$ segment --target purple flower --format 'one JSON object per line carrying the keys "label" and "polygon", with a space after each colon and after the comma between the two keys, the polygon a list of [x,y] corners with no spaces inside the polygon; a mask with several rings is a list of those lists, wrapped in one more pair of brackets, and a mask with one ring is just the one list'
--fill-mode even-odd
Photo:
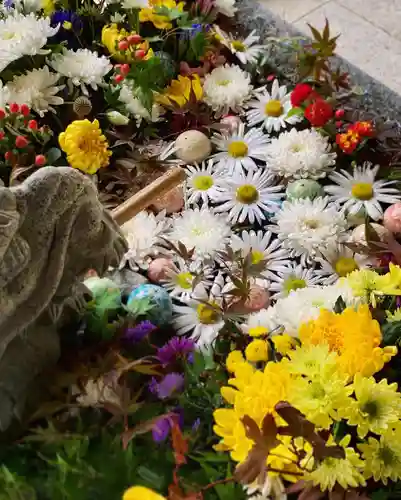
{"label": "purple flower", "polygon": [[161,418],[157,420],[153,426],[152,430],[152,434],[153,440],[157,443],[159,443],[166,440],[170,432],[172,422],[170,417],[161,417]]}
{"label": "purple flower", "polygon": [[131,342],[139,342],[150,333],[156,329],[157,327],[149,321],[146,320],[139,323],[134,327],[128,328],[127,329],[123,337],[123,338]]}
{"label": "purple flower", "polygon": [[174,393],[182,390],[184,385],[184,376],[178,373],[170,373],[165,375],[163,379],[158,383],[154,377],[149,385],[149,389],[152,393],[157,395],[159,399],[165,399],[169,397]]}
{"label": "purple flower", "polygon": [[197,418],[194,422],[192,426],[192,432],[197,432],[198,428],[199,429],[201,422],[200,418]]}
{"label": "purple flower", "polygon": [[156,355],[161,364],[165,366],[176,361],[180,357],[186,358],[188,362],[193,362],[193,352],[195,349],[195,343],[193,340],[182,337],[178,337],[174,337],[162,347],[158,349],[157,355]]}
{"label": "purple flower", "polygon": [[14,1],[12,0],[4,0],[4,3],[3,4],[6,9],[11,9],[14,5]]}

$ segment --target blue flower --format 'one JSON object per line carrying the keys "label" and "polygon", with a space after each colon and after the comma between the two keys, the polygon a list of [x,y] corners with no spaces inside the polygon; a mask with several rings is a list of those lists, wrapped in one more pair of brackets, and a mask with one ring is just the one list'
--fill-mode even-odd
{"label": "blue flower", "polygon": [[51,25],[54,27],[60,25],[60,28],[58,32],[51,40],[59,42],[64,41],[68,41],[70,46],[79,45],[77,37],[83,30],[83,23],[80,17],[75,13],[71,11],[65,10],[61,10],[59,11],[55,11],[51,16]]}

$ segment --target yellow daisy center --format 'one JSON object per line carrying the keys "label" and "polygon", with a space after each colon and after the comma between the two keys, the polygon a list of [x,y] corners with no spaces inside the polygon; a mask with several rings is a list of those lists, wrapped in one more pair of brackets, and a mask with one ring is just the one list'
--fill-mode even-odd
{"label": "yellow daisy center", "polygon": [[300,152],[303,150],[303,146],[300,144],[295,144],[291,147],[291,151],[295,153]]}
{"label": "yellow daisy center", "polygon": [[304,224],[310,229],[317,229],[319,226],[319,221],[318,221],[314,219],[308,219],[304,221]]}
{"label": "yellow daisy center", "polygon": [[216,85],[222,86],[226,86],[230,84],[231,82],[231,80],[227,79],[223,79],[225,80],[220,80],[216,82],[218,84]]}
{"label": "yellow daisy center", "polygon": [[341,257],[336,262],[334,266],[336,272],[340,277],[344,277],[351,273],[359,268],[356,262],[353,258]]}
{"label": "yellow daisy center", "polygon": [[264,258],[264,254],[262,251],[258,250],[254,250],[251,252],[252,264],[259,264]]}
{"label": "yellow daisy center", "polygon": [[280,101],[281,100],[271,100],[265,104],[265,114],[272,117],[278,117],[282,115],[283,111],[283,107]]}
{"label": "yellow daisy center", "polygon": [[216,305],[214,304],[199,304],[197,308],[197,313],[200,323],[208,325],[217,323],[220,319],[220,315],[217,309],[215,309]]}
{"label": "yellow daisy center", "polygon": [[183,272],[178,274],[177,275],[175,281],[178,286],[184,289],[191,289],[192,287],[193,275],[189,272]]}
{"label": "yellow daisy center", "polygon": [[291,291],[301,289],[306,287],[307,285],[306,281],[303,279],[295,277],[291,277],[284,281],[284,290],[288,295]]}
{"label": "yellow daisy center", "polygon": [[211,188],[214,184],[213,179],[210,175],[199,175],[193,180],[193,184],[196,189],[198,190],[205,191]]}
{"label": "yellow daisy center", "polygon": [[243,185],[238,188],[236,192],[236,199],[241,203],[246,204],[250,204],[248,205],[255,203],[259,198],[259,193],[257,189],[252,185]]}
{"label": "yellow daisy center", "polygon": [[396,457],[394,452],[388,446],[382,445],[379,450],[378,455],[381,462],[386,466],[390,466],[394,464],[396,460]]}
{"label": "yellow daisy center", "polygon": [[234,141],[229,144],[228,148],[228,152],[233,158],[243,157],[247,156],[248,152],[248,145],[243,141]]}
{"label": "yellow daisy center", "polygon": [[352,186],[352,196],[360,200],[370,200],[373,196],[374,193],[372,184],[368,183],[362,183],[364,182],[360,183],[357,183]]}
{"label": "yellow daisy center", "polygon": [[243,42],[239,41],[232,41],[231,44],[234,50],[238,51],[239,52],[244,52],[246,51],[246,47]]}

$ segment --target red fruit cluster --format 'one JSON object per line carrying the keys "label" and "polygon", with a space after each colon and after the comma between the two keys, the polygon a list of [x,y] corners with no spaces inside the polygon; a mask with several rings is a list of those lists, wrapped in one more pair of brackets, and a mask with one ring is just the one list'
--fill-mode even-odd
{"label": "red fruit cluster", "polygon": [[125,51],[129,48],[135,45],[137,45],[142,42],[142,38],[141,36],[137,34],[133,34],[119,41],[118,45],[118,49],[121,51]]}

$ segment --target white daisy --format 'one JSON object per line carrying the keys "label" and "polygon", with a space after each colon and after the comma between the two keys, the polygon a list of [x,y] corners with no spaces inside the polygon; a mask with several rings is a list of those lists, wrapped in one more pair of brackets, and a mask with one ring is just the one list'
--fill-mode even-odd
{"label": "white daisy", "polygon": [[320,276],[322,279],[323,284],[331,285],[337,282],[339,278],[344,277],[356,270],[372,266],[374,261],[365,255],[354,253],[348,246],[341,244],[339,244],[325,252],[323,258],[317,258],[316,261],[320,264],[321,269],[316,270],[316,274]]}
{"label": "white daisy", "polygon": [[204,94],[203,99],[218,115],[227,114],[230,110],[236,113],[241,111],[245,102],[251,95],[252,87],[249,74],[245,71],[241,70],[239,66],[226,64],[223,66],[217,67],[210,73],[205,76],[203,87]]}
{"label": "white daisy", "polygon": [[258,44],[260,37],[254,34],[257,32],[254,29],[246,38],[236,37],[231,34],[227,34],[216,25],[214,29],[221,43],[228,47],[231,52],[239,59],[241,63],[246,64],[248,63],[255,64],[260,55],[266,50],[266,46]]}
{"label": "white daisy", "polygon": [[138,127],[143,119],[150,122],[157,122],[160,118],[163,111],[162,107],[153,102],[151,114],[149,111],[142,103],[137,93],[133,88],[126,84],[122,84],[119,96],[119,100],[124,104],[126,109],[135,119]]}
{"label": "white daisy", "polygon": [[303,178],[316,179],[323,178],[335,163],[336,157],[336,153],[331,152],[331,147],[327,137],[324,137],[314,129],[308,129],[300,131],[293,129],[291,131],[281,133],[278,138],[272,139],[271,143],[267,146],[266,159],[269,169],[275,174],[286,178],[299,179]]}
{"label": "white daisy", "polygon": [[267,220],[267,213],[276,211],[279,205],[279,202],[283,195],[281,194],[282,187],[272,185],[273,179],[268,172],[260,170],[256,172],[249,172],[246,174],[235,174],[221,181],[221,192],[216,200],[220,204],[214,208],[216,213],[227,213],[229,221],[233,223],[241,223],[246,220],[252,224],[256,221],[260,224],[262,220]]}
{"label": "white daisy", "polygon": [[235,0],[214,0],[214,8],[220,13],[228,17],[233,17],[237,11],[238,10],[236,6],[235,5]]}
{"label": "white daisy", "polygon": [[6,86],[9,93],[9,102],[14,102],[20,105],[26,104],[41,116],[43,117],[45,113],[49,111],[56,112],[53,106],[63,105],[64,101],[63,98],[57,95],[66,85],[57,85],[60,75],[49,70],[48,65],[40,69],[35,69],[19,76],[15,76],[13,80]]}
{"label": "white daisy", "polygon": [[284,247],[290,249],[293,256],[300,256],[303,264],[318,257],[322,256],[324,252],[336,245],[345,237],[347,224],[343,214],[339,213],[337,206],[329,202],[327,197],[323,198],[319,197],[312,200],[308,198],[304,199],[300,199],[292,202],[285,201],[279,211],[274,215],[273,220],[277,225],[270,228],[276,232]]}
{"label": "white daisy", "polygon": [[378,165],[372,167],[372,163],[366,162],[361,166],[355,166],[352,175],[344,170],[337,172],[333,172],[328,178],[338,185],[330,185],[325,187],[325,191],[330,195],[330,197],[341,205],[344,211],[351,215],[355,215],[361,210],[365,209],[368,215],[375,221],[382,219],[383,215],[383,210],[380,203],[391,204],[399,202],[401,198],[401,194],[399,190],[394,187],[387,187],[395,184],[395,181],[375,180],[376,175],[381,167]]}
{"label": "white daisy", "polygon": [[210,199],[213,201],[220,192],[218,183],[220,179],[221,174],[217,172],[213,160],[211,159],[206,162],[202,162],[202,164],[189,165],[186,167],[187,179],[187,195],[188,197],[187,202],[190,204],[195,204],[200,201],[207,206]]}
{"label": "white daisy", "polygon": [[218,252],[224,250],[231,234],[230,226],[227,223],[225,217],[214,214],[210,209],[202,206],[202,209],[196,208],[186,210],[174,218],[172,228],[169,236],[173,241],[179,241],[185,245],[187,249],[195,248],[195,258],[202,258],[213,257]]}
{"label": "white daisy", "polygon": [[261,129],[254,128],[245,133],[245,125],[241,122],[235,132],[224,132],[214,134],[212,141],[220,152],[217,153],[213,156],[218,164],[218,168],[227,170],[229,174],[241,174],[244,170],[257,170],[258,167],[254,160],[263,161],[265,164],[266,158],[267,146],[270,140],[268,136],[263,133]]}
{"label": "white daisy", "polygon": [[10,63],[25,55],[34,55],[38,54],[45,55],[51,51],[42,47],[47,43],[47,39],[55,35],[59,31],[59,26],[53,28],[50,24],[50,18],[37,18],[35,14],[24,15],[15,11],[14,13],[0,20],[0,72],[4,70]]}
{"label": "white daisy", "polygon": [[174,327],[176,328],[178,335],[182,335],[192,331],[191,338],[195,340],[199,348],[204,351],[210,350],[219,332],[224,325],[223,315],[218,303],[210,296],[203,294],[200,300],[190,299],[185,306],[173,306],[173,310],[175,314],[173,321]]}
{"label": "white daisy", "polygon": [[264,231],[260,230],[256,232],[252,230],[249,231],[243,230],[239,235],[233,234],[230,245],[234,252],[240,251],[243,258],[251,254],[253,264],[258,264],[263,261],[265,262],[265,269],[260,273],[265,277],[269,279],[275,276],[272,271],[279,272],[284,272],[290,264],[290,253],[287,249],[283,248],[281,242],[276,238],[272,239],[273,234],[269,231]]}
{"label": "white daisy", "polygon": [[162,253],[169,253],[162,246],[162,242],[161,237],[165,235],[169,226],[169,221],[165,216],[165,210],[156,215],[143,211],[121,226],[122,231],[128,243],[129,249],[124,256],[120,265],[120,268],[124,267],[127,261],[132,270],[137,270],[139,266],[144,269],[147,268],[152,256]]}
{"label": "white daisy", "polygon": [[277,299],[288,296],[291,291],[303,288],[316,286],[322,284],[321,278],[313,267],[305,267],[293,261],[290,266],[282,270],[276,272],[278,273],[270,277],[271,282],[270,285],[269,290],[276,300]]}
{"label": "white daisy", "polygon": [[[167,289],[172,297],[176,297],[182,300],[187,300],[194,296],[199,296],[206,288],[206,286],[211,284],[211,274],[212,268],[203,265],[200,270],[197,262],[187,262],[181,258],[177,258],[177,260],[171,264],[171,268],[168,268],[165,273],[165,279],[161,280],[162,285]],[[202,277],[197,281],[194,289],[194,281],[198,276]]]}
{"label": "white daisy", "polygon": [[77,50],[65,50],[61,53],[54,55],[48,62],[51,67],[61,75],[68,78],[68,81],[71,91],[73,86],[80,87],[83,94],[88,95],[87,85],[94,90],[98,90],[98,85],[104,84],[104,77],[112,70],[112,65],[106,56],[99,56],[97,52],[93,52],[87,49],[79,49]]}
{"label": "white daisy", "polygon": [[273,130],[277,132],[282,128],[286,128],[288,125],[292,125],[302,120],[302,118],[296,115],[289,117],[287,116],[292,107],[290,99],[291,93],[287,93],[287,86],[280,86],[277,79],[272,83],[272,88],[270,93],[265,89],[260,89],[260,91],[256,91],[257,100],[250,101],[248,106],[254,109],[248,110],[246,114],[249,126],[261,124],[269,133]]}

